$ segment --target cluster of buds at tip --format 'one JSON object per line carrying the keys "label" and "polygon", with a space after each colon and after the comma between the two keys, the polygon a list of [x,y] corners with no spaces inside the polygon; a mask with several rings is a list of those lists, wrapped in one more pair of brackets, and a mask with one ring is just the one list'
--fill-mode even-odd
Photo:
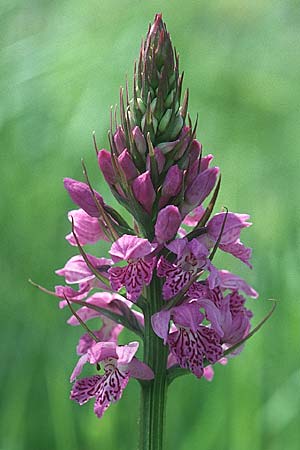
{"label": "cluster of buds at tip", "polygon": [[[188,91],[182,96],[183,75],[179,71],[179,60],[161,16],[157,14],[141,47],[139,59],[135,65],[131,96],[128,87],[120,92],[120,123],[116,111],[112,109],[109,136],[110,151],[96,148],[99,167],[114,196],[132,214],[133,222],[128,224],[119,212],[105,203],[102,197],[91,185],[84,166],[85,183],[65,178],[65,187],[74,203],[81,209],[69,212],[73,232],[67,236],[68,242],[79,249],[79,255],[72,257],[57,274],[64,277],[68,286],[57,286],[53,294],[60,299],[60,307],[70,306],[72,314],[68,324],[84,326],[86,332],[80,339],[77,349],[79,360],[71,376],[73,386],[71,398],[81,404],[94,397],[96,414],[99,418],[110,404],[119,399],[130,377],[150,381],[156,375],[145,356],[143,363],[136,358],[138,343],[134,341],[124,346],[118,346],[118,337],[125,326],[145,342],[144,321],[151,319],[153,336],[159,336],[170,351],[165,370],[169,373],[177,367],[190,371],[199,378],[203,376],[211,381],[213,374],[212,364],[217,362],[226,363],[225,357],[233,348],[238,350],[249,334],[252,314],[245,306],[245,295],[256,299],[258,293],[238,276],[213,264],[213,257],[218,249],[231,254],[250,267],[251,250],[240,241],[241,231],[251,225],[248,215],[223,211],[212,215],[220,187],[219,168],[212,165],[213,155],[203,155],[202,145],[196,138],[197,123],[193,126],[188,113]],[[108,255],[103,258],[86,253],[82,246],[96,243],[100,240],[111,241],[112,245]],[[86,363],[94,364],[95,370],[103,369],[99,374],[75,381]],[[159,307],[153,308],[150,286],[155,282]],[[92,331],[86,322],[95,317],[100,318],[100,328]]]}
{"label": "cluster of buds at tip", "polygon": [[[111,124],[109,134],[110,152],[104,149],[98,151],[98,162],[105,179],[119,202],[128,209],[147,236],[152,237],[156,220],[163,207],[169,204],[174,205],[182,217],[207,196],[215,183],[218,172],[217,167],[200,176],[208,166],[209,161],[204,159],[201,163],[202,147],[195,138],[196,129],[188,115],[188,91],[182,96],[183,75],[179,71],[179,58],[172,46],[169,34],[163,21],[161,15],[157,15],[153,24],[149,29],[146,40],[142,44],[139,60],[135,65],[131,96],[127,83],[125,94],[122,88],[120,94],[120,123],[118,123],[116,109],[111,114]],[[201,193],[198,187],[201,183]]]}

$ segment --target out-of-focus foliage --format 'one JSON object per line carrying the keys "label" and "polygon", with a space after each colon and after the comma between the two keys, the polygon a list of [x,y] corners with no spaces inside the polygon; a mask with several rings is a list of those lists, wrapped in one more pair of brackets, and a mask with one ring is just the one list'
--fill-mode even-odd
{"label": "out-of-focus foliage", "polygon": [[[0,80],[1,97],[0,108],[1,143],[0,164],[1,194],[0,200],[1,226],[1,345],[0,448],[4,450],[31,450],[134,449],[137,438],[135,434],[138,410],[138,385],[132,381],[120,403],[110,409],[100,422],[93,416],[92,405],[80,407],[69,400],[69,375],[76,360],[75,347],[80,331],[66,326],[67,311],[59,312],[55,300],[35,290],[27,281],[29,277],[51,288],[58,280],[52,272],[75,252],[63,238],[70,228],[65,213],[73,207],[62,187],[62,176],[81,177],[80,157],[84,156],[94,185],[109,201],[111,197],[98,172],[90,133],[95,128],[99,147],[106,147],[110,105],[117,102],[119,85],[124,84],[125,74],[131,76],[133,63],[138,54],[140,40],[155,12],[162,11],[175,44],[181,56],[181,68],[185,70],[185,85],[190,87],[192,117],[199,113],[199,137],[206,153],[213,152],[224,176],[218,208],[225,204],[232,211],[251,213],[254,226],[247,234],[248,244],[254,247],[254,271],[243,270],[230,258],[231,269],[246,277],[261,294],[260,300],[250,301],[256,313],[254,323],[271,307],[265,299],[271,296],[280,300],[276,313],[271,320],[246,347],[242,355],[226,367],[217,367],[214,382],[199,381],[191,376],[176,380],[170,389],[167,434],[167,449],[267,450],[298,449],[300,438],[300,378],[299,227],[300,217],[299,198],[300,10],[298,1],[268,1],[206,0],[183,1],[99,0],[20,1],[2,0],[0,5],[1,63]],[[217,261],[220,268],[224,256],[219,254]]]}

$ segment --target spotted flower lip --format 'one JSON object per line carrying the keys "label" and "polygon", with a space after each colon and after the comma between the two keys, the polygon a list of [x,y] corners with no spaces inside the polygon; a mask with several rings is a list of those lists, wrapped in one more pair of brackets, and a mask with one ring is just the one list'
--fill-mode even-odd
{"label": "spotted flower lip", "polygon": [[110,252],[113,262],[127,261],[129,265],[122,267],[117,266],[109,269],[109,276],[112,289],[118,291],[122,286],[126,287],[128,299],[134,302],[140,297],[144,285],[149,285],[151,281],[154,267],[156,262],[156,258],[149,255],[156,249],[156,244],[151,244],[148,240],[129,235],[124,235],[113,243]]}
{"label": "spotted flower lip", "polygon": [[175,357],[179,365],[183,368],[187,368],[193,372],[198,378],[202,377],[204,370],[204,366],[203,362],[205,358],[213,364],[221,357],[223,352],[219,335],[212,329],[202,325],[201,326],[204,316],[199,310],[199,306],[195,303],[190,303],[177,309],[177,311],[173,312],[173,320],[178,330],[170,333],[167,338],[167,342],[171,352]]}

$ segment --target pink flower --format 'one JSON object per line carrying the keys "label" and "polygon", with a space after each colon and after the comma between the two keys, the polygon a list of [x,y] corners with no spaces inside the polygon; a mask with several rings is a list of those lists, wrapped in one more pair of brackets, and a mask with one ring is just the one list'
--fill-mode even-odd
{"label": "pink flower", "polygon": [[[222,342],[229,345],[237,344],[248,332],[250,328],[250,320],[252,316],[252,312],[244,307],[245,299],[237,290],[233,290],[224,297],[220,288],[209,289],[207,285],[197,282],[192,285],[187,294],[189,298],[197,302],[197,304],[204,307],[205,304],[209,304],[215,308],[211,311],[206,307],[206,313],[207,319],[211,321],[211,326],[218,334],[221,338]],[[211,317],[208,316],[208,311]]]}
{"label": "pink flower", "polygon": [[213,247],[217,241],[221,233],[222,227],[224,222],[224,226],[219,246],[220,249],[225,252],[230,253],[234,256],[239,259],[251,268],[252,267],[249,261],[251,257],[252,252],[251,248],[245,247],[243,243],[240,240],[240,234],[243,228],[251,227],[251,222],[248,223],[249,215],[245,214],[238,214],[230,212],[228,213],[223,212],[215,215],[207,224],[207,234],[201,239],[207,243],[208,247]]}
{"label": "pink flower", "polygon": [[[204,370],[203,363],[204,357],[213,364],[222,356],[222,348],[219,335],[212,329],[201,325],[204,318],[196,301],[173,308],[171,311],[164,311],[163,321],[159,325],[157,318],[152,318],[152,325],[156,333],[163,337],[168,344],[171,352],[176,359],[178,364],[183,368],[191,370],[198,378],[202,377]],[[168,332],[168,324],[171,316],[177,329],[166,335],[166,323]]]}
{"label": "pink flower", "polygon": [[[89,268],[81,255],[76,255],[69,259],[63,268],[55,271],[56,274],[64,277],[67,284],[79,284],[79,291],[76,291],[68,287],[56,286],[56,293],[58,297],[63,298],[65,297],[79,300],[87,296],[89,291],[93,288],[98,287],[98,288],[107,289],[107,286],[98,279]],[[112,265],[112,260],[104,258],[97,258],[91,255],[87,254],[87,257],[90,262],[103,276],[108,278],[108,268]],[[61,308],[67,305],[66,299],[59,303]]]}
{"label": "pink flower", "polygon": [[148,240],[129,235],[124,235],[114,242],[109,253],[115,263],[121,261],[127,261],[128,265],[124,267],[116,266],[109,269],[109,276],[112,288],[114,290],[118,291],[121,287],[125,286],[127,291],[127,298],[134,302],[138,299],[142,291],[143,285],[149,285],[151,281],[156,258],[149,256],[155,249],[156,245],[151,244]]}
{"label": "pink flower", "polygon": [[117,401],[121,398],[123,391],[127,385],[130,377],[147,380],[152,379],[154,375],[151,369],[145,364],[134,357],[139,345],[138,342],[132,342],[128,345],[118,346],[113,342],[100,342],[93,345],[87,352],[87,361],[96,365],[102,364],[104,371],[104,375],[93,375],[95,376],[80,379],[75,382],[72,388],[70,398],[81,405],[85,403],[90,399],[95,398],[94,411],[98,418],[101,418],[103,414],[111,404]]}
{"label": "pink flower", "polygon": [[[205,317],[211,322],[211,327],[222,337],[224,333],[221,327],[221,319],[219,310],[211,300],[205,299],[199,299],[195,301],[188,301],[178,306],[166,310],[162,310],[152,315],[151,319],[152,327],[156,334],[166,342],[168,336],[170,319],[171,320],[184,326],[192,327],[195,331]],[[201,307],[205,312],[205,316],[200,311]]]}
{"label": "pink flower", "polygon": [[205,269],[207,265],[208,250],[204,245],[194,238],[190,242],[185,238],[180,239],[176,239],[166,246],[170,251],[177,255],[176,261],[173,263],[169,262],[166,258],[162,256],[159,261],[157,267],[157,273],[158,277],[165,277],[166,279],[162,290],[164,299],[167,300],[175,296],[192,278],[200,269]]}

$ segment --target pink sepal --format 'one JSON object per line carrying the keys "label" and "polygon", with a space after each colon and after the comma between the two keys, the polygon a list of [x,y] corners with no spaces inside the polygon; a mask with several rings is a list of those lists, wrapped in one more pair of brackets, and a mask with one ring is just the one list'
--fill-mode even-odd
{"label": "pink sepal", "polygon": [[78,205],[81,208],[88,214],[93,217],[99,217],[100,213],[96,202],[94,198],[95,197],[100,205],[104,206],[103,198],[98,192],[94,191],[94,196],[92,193],[88,185],[70,178],[64,178],[64,185],[74,203]]}

